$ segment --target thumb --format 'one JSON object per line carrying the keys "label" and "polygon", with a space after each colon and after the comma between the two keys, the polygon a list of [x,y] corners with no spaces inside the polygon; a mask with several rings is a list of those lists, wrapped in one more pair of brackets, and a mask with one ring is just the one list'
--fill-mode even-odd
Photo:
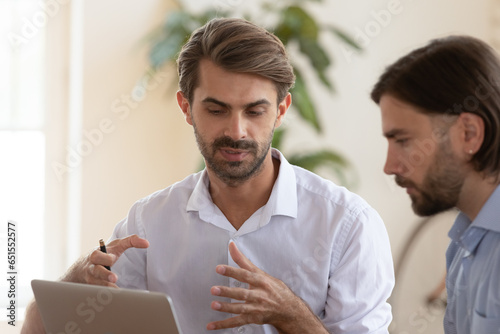
{"label": "thumb", "polygon": [[145,239],[141,238],[137,235],[133,235],[120,239],[114,240],[108,244],[107,248],[107,252],[116,255],[118,258],[126,250],[130,248],[149,248],[149,241]]}

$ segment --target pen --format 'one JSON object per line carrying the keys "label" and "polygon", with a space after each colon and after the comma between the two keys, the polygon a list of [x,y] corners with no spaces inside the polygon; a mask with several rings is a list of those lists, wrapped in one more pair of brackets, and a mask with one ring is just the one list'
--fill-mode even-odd
{"label": "pen", "polygon": [[[100,246],[100,250],[104,253],[107,253],[106,247],[104,242],[103,239],[100,239],[99,242]],[[107,270],[111,270],[110,266],[104,266]]]}

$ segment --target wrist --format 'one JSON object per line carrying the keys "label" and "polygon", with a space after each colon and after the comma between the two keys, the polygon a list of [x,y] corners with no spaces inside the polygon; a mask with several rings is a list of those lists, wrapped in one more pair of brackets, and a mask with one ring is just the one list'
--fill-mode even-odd
{"label": "wrist", "polygon": [[59,279],[61,281],[66,282],[81,283],[85,283],[84,279],[83,278],[81,267],[82,258],[81,258],[75,262]]}
{"label": "wrist", "polygon": [[275,324],[276,328],[280,334],[328,334],[328,332],[319,318],[312,311],[305,301],[298,297],[297,298],[297,302],[292,307],[293,312],[288,313],[288,316]]}

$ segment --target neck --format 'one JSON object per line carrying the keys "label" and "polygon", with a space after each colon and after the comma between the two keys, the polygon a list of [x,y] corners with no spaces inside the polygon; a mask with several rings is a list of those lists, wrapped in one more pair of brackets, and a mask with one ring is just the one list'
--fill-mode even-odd
{"label": "neck", "polygon": [[279,171],[279,160],[273,159],[270,151],[263,164],[261,172],[244,182],[236,184],[229,185],[220,179],[213,173],[207,169],[210,181],[210,185],[209,190],[213,201],[223,213],[232,225],[238,230],[249,217],[256,211],[267,203]]}
{"label": "neck", "polygon": [[483,175],[474,172],[469,175],[464,182],[457,207],[462,212],[472,221],[476,218],[482,208],[497,187],[498,183],[495,178],[489,177],[484,177]]}

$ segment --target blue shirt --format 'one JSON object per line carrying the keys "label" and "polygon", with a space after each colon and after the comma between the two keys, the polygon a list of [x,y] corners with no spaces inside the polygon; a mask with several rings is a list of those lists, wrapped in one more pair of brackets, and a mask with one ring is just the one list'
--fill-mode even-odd
{"label": "blue shirt", "polygon": [[446,253],[447,269],[447,277],[446,282],[448,297],[448,303],[444,321],[445,334],[487,334],[500,333],[500,185],[496,189],[482,208],[475,220],[471,222],[465,214],[460,213],[449,233],[451,243]]}

